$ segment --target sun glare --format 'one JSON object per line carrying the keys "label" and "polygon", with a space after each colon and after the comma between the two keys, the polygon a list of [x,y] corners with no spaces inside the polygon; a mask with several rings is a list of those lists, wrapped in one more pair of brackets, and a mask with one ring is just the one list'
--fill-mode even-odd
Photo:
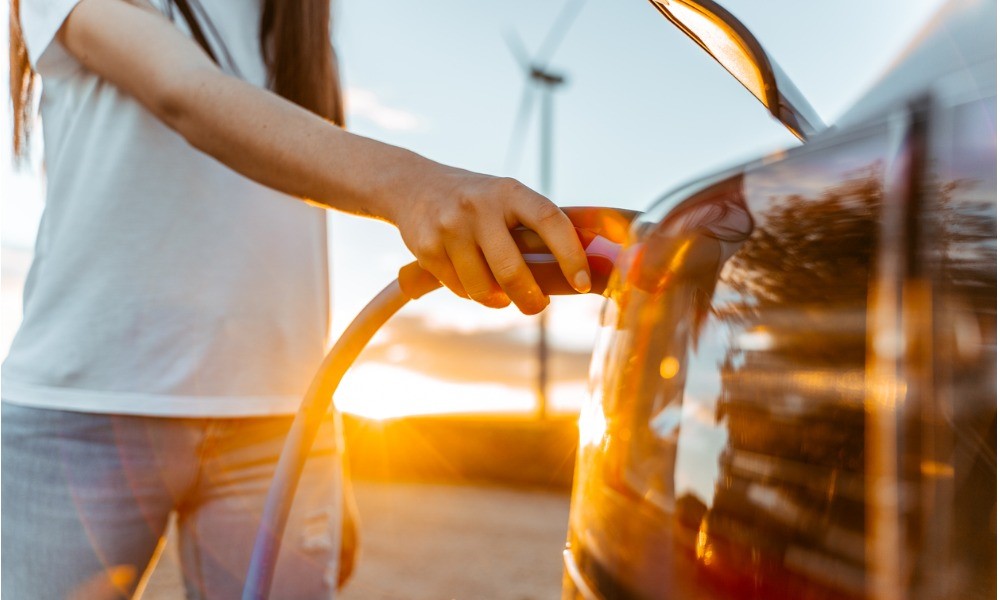
{"label": "sun glare", "polygon": [[[514,413],[530,413],[536,407],[532,389],[509,386],[494,382],[461,383],[433,378],[408,369],[375,362],[359,364],[344,379],[335,397],[335,402],[339,410],[365,418],[381,420],[416,415],[463,413],[509,414]],[[587,394],[585,381],[554,384],[550,391],[550,405],[555,412],[576,412]]]}

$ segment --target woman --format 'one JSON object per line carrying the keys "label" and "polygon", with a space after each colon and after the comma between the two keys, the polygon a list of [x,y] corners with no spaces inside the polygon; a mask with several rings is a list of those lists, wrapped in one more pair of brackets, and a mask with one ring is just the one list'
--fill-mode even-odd
{"label": "woman", "polygon": [[[327,312],[324,207],[390,221],[422,264],[455,293],[495,308],[514,302],[524,313],[537,313],[547,304],[507,231],[518,223],[536,230],[554,251],[568,280],[583,292],[590,286],[585,256],[567,218],[547,200],[514,181],[462,171],[342,130],[335,63],[329,41],[329,0],[201,0],[13,0],[11,45],[16,150],[23,153],[30,117],[33,69],[41,78],[48,199],[25,292],[24,319],[3,368],[3,594],[5,598],[121,598],[135,595],[158,551],[169,514],[177,513],[185,588],[190,598],[238,597],[264,495],[292,415],[326,346]],[[299,489],[274,582],[282,598],[329,598],[336,585],[341,503],[336,437],[331,421],[322,432]]]}

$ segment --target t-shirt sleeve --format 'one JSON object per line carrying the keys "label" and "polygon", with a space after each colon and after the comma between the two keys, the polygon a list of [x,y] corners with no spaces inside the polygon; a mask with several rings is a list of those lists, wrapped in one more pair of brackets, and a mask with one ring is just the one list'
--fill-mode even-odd
{"label": "t-shirt sleeve", "polygon": [[30,62],[33,67],[37,69],[39,60],[45,52],[52,44],[56,34],[72,10],[80,0],[22,0],[20,4],[20,17],[22,33]]}

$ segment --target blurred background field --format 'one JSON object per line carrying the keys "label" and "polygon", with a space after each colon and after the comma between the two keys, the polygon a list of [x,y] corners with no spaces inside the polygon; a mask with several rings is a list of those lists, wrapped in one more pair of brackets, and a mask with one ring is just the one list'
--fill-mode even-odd
{"label": "blurred background field", "polygon": [[536,488],[567,492],[571,484],[578,436],[575,416],[562,416],[540,420],[525,416],[461,415],[413,417],[384,421],[369,420],[348,415],[345,419],[345,435],[352,474],[356,479],[387,482],[431,482],[505,485],[517,488]]}

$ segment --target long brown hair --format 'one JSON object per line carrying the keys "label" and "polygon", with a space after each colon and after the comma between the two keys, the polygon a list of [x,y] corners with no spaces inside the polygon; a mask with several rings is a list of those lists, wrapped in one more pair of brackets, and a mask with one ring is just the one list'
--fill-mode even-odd
{"label": "long brown hair", "polygon": [[[344,113],[336,59],[332,45],[330,28],[331,0],[261,0],[263,4],[259,33],[261,55],[267,67],[270,89],[287,99],[339,125],[344,126]],[[15,159],[24,158],[31,131],[35,85],[35,74],[30,64],[21,30],[19,14],[19,0],[11,0],[9,17],[10,41],[10,91],[13,108],[13,148]],[[189,0],[170,0],[188,21],[196,40],[214,61],[218,62],[192,12]]]}
{"label": "long brown hair", "polygon": [[11,0],[9,16],[10,72],[10,92],[13,108],[13,151],[15,159],[20,159],[24,156],[31,127],[31,117],[34,92],[34,74],[31,68],[21,32],[19,13],[19,0]]}

